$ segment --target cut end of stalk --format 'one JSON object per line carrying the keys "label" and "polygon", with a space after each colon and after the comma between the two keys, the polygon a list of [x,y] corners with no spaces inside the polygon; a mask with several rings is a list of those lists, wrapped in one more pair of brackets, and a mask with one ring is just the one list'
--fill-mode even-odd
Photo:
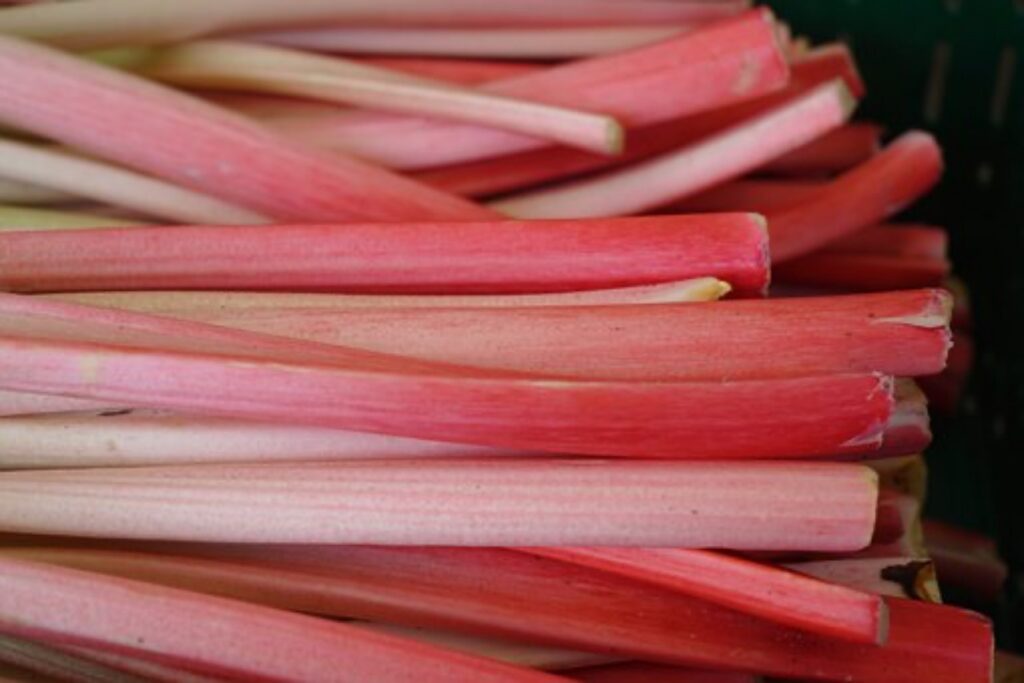
{"label": "cut end of stalk", "polygon": [[[879,448],[883,445],[887,425],[896,411],[895,378],[889,375],[875,374],[877,385],[872,393],[868,395],[868,400],[873,400],[880,392],[887,398],[889,417],[875,422],[861,434],[848,440],[841,445],[844,450],[862,450],[871,446]],[[877,487],[877,474],[872,469],[871,473]]]}
{"label": "cut end of stalk", "polygon": [[626,142],[626,132],[623,126],[615,118],[607,117],[605,123],[605,146],[604,153],[611,155],[619,155],[624,151]]}
{"label": "cut end of stalk", "polygon": [[767,296],[771,285],[771,250],[770,237],[767,218],[763,215],[758,213],[749,213],[747,215],[752,223],[760,230],[762,238],[761,240],[760,259],[765,275],[765,281],[759,292],[763,296]]}
{"label": "cut end of stalk", "polygon": [[930,329],[948,327],[951,323],[954,303],[952,294],[944,289],[934,289],[923,290],[928,294],[928,299],[922,307],[920,312],[914,315],[880,318],[876,320],[874,324],[901,324]]}

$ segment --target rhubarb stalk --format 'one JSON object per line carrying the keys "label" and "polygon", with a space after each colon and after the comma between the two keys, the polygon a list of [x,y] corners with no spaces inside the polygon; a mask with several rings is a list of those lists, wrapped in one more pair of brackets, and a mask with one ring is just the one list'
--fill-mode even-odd
{"label": "rhubarb stalk", "polygon": [[[481,546],[561,546],[565,545],[715,547],[749,550],[850,551],[868,546],[875,523],[877,476],[864,466],[834,463],[704,463],[684,462],[461,458],[446,460],[405,460],[269,465],[220,465],[84,470],[17,471],[0,474],[0,529],[54,535],[218,542]],[[93,504],[98,496],[105,501],[100,509]]]}
{"label": "rhubarb stalk", "polygon": [[53,566],[0,558],[5,587],[0,596],[0,629],[9,634],[33,636],[48,642],[90,645],[178,665],[197,672],[233,677],[287,680],[399,680],[407,675],[421,681],[555,681],[557,677],[342,624],[239,602]]}
{"label": "rhubarb stalk", "polygon": [[386,223],[355,223],[316,225],[154,227],[143,230],[89,230],[36,233],[0,233],[0,288],[12,291],[76,291],[106,289],[240,289],[427,294],[512,293],[551,292],[620,287],[707,276],[719,277],[742,293],[762,292],[768,281],[767,240],[762,219],[749,213],[697,216],[658,216],[600,220]]}
{"label": "rhubarb stalk", "polygon": [[829,637],[865,643],[885,643],[888,631],[888,615],[886,607],[877,596],[807,578],[788,571],[715,552],[674,548],[593,548],[555,547],[527,550],[545,557],[593,568],[697,597],[764,619]]}
{"label": "rhubarb stalk", "polygon": [[[51,49],[9,37],[0,37],[0,68],[4,75],[4,97],[0,102],[0,121],[49,137],[89,153],[200,191],[276,219],[309,220],[445,218],[466,219],[486,217],[488,210],[353,159],[318,154],[283,139],[243,117],[134,76],[96,65]],[[123,123],[129,117],[133,124],[127,132]],[[131,15],[143,14],[132,7]]]}
{"label": "rhubarb stalk", "polygon": [[[402,309],[398,308],[274,307],[232,309],[207,305],[198,309],[149,307],[146,300],[126,294],[128,307],[142,312],[168,315],[241,329],[440,362],[552,376],[615,380],[707,380],[780,378],[821,374],[876,371],[903,376],[935,374],[944,368],[950,341],[951,298],[942,290],[930,289],[885,294],[727,301],[699,305],[685,304]],[[85,298],[87,302],[116,306],[118,299]],[[814,344],[792,344],[793,335]],[[713,344],[715,339],[730,340],[726,345]]]}
{"label": "rhubarb stalk", "polygon": [[756,117],[692,145],[616,172],[505,198],[492,203],[492,207],[507,215],[539,218],[608,216],[635,213],[662,205],[739,176],[841,125],[851,113],[855,103],[845,85],[839,80],[821,86]]}

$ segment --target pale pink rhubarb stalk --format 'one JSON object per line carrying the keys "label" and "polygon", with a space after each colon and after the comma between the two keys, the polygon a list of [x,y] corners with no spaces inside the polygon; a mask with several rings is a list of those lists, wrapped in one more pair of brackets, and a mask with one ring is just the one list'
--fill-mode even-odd
{"label": "pale pink rhubarb stalk", "polygon": [[[629,128],[657,123],[747,100],[783,87],[788,80],[788,67],[775,38],[771,15],[765,10],[753,10],[742,15],[675,38],[628,51],[573,62],[517,77],[488,83],[482,87],[483,92],[607,114]],[[281,132],[325,148],[342,150],[391,167],[407,169],[426,168],[534,149],[543,145],[543,140],[476,126],[369,112],[344,112],[332,117],[299,117],[274,125]]]}
{"label": "pale pink rhubarb stalk", "polygon": [[[486,217],[488,210],[353,159],[319,154],[282,138],[250,120],[165,87],[46,48],[9,37],[0,37],[0,68],[4,75],[4,96],[0,103],[0,120],[102,157],[280,220],[336,220],[355,219],[392,220],[433,218],[466,219]],[[125,131],[124,120],[132,120],[131,131]]]}
{"label": "pale pink rhubarb stalk", "polygon": [[555,547],[526,550],[548,558],[585,566],[690,595],[764,619],[824,636],[857,642],[881,644],[886,641],[888,629],[887,608],[877,596],[812,579],[778,568],[715,552],[674,548],[608,548]]}
{"label": "pale pink rhubarb stalk", "polygon": [[[717,547],[743,550],[852,551],[868,546],[875,523],[877,475],[866,466],[834,463],[713,463],[524,458],[351,461],[332,463],[185,466],[4,472],[0,476],[0,528],[10,531],[56,535],[215,542],[478,546],[556,546],[571,545]],[[97,496],[105,501],[99,510],[94,503]]]}
{"label": "pale pink rhubarb stalk", "polygon": [[0,417],[80,411],[104,410],[109,408],[118,409],[121,407],[113,404],[67,397],[11,391],[0,389]]}
{"label": "pale pink rhubarb stalk", "polygon": [[53,149],[0,139],[0,175],[55,189],[71,195],[125,208],[168,221],[187,222],[204,222],[220,224],[256,224],[268,222],[265,217],[257,213],[184,188],[101,162],[80,157]]}
{"label": "pale pink rhubarb stalk", "polygon": [[814,197],[797,205],[768,214],[773,260],[784,261],[806,254],[835,240],[877,223],[897,213],[926,192],[938,181],[942,168],[941,152],[934,139],[926,133],[915,131],[902,135],[876,156],[830,183]]}
{"label": "pale pink rhubarb stalk", "polygon": [[509,550],[332,546],[236,546],[197,544],[145,551],[14,549],[4,551],[101,571],[314,613],[364,618],[431,628],[442,628],[598,652],[616,656],[702,668],[747,671],[788,678],[867,683],[883,680],[893,683],[988,683],[991,670],[993,636],[988,621],[979,615],[950,607],[886,598],[890,614],[890,638],[885,646],[851,643],[783,627],[685,595],[582,567]]}
{"label": "pale pink rhubarb stalk", "polygon": [[773,161],[761,168],[761,172],[783,175],[809,175],[842,172],[868,160],[880,150],[881,128],[875,124],[858,122],[849,124],[824,135],[820,138]]}
{"label": "pale pink rhubarb stalk", "polygon": [[[287,337],[370,350],[436,362],[552,376],[615,380],[689,380],[760,379],[874,371],[903,376],[936,374],[944,368],[952,337],[949,328],[952,299],[944,290],[928,289],[863,295],[723,301],[705,305],[665,304],[448,308],[339,308],[334,306],[295,308],[280,306],[230,308],[207,305],[200,308],[167,309],[125,292],[122,300],[84,296],[84,302],[106,306],[125,305],[129,309]],[[794,337],[816,340],[814,344],[793,344]]]}
{"label": "pale pink rhubarb stalk", "polygon": [[322,225],[153,227],[145,230],[83,230],[40,233],[0,233],[0,288],[15,291],[73,291],[115,289],[229,289],[426,294],[528,293],[623,287],[705,276],[721,277],[741,293],[760,293],[768,284],[767,236],[762,218],[749,213],[697,216],[662,216],[596,220],[326,224]]}
{"label": "pale pink rhubarb stalk", "polygon": [[746,2],[646,0],[623,2],[612,0],[520,0],[513,5],[483,4],[470,0],[381,0],[339,3],[335,0],[306,0],[300,4],[275,0],[224,0],[213,7],[202,0],[183,0],[169,4],[156,0],[139,0],[127,11],[119,0],[86,0],[71,6],[45,4],[0,10],[0,32],[78,49],[173,42],[218,33],[331,25],[558,26],[619,24],[629,22],[660,24],[674,22],[703,21],[729,16],[745,8]]}
{"label": "pale pink rhubarb stalk", "polygon": [[609,174],[515,195],[493,202],[489,205],[504,214],[519,217],[554,218],[613,216],[635,213],[660,206],[739,176],[841,125],[849,116],[856,104],[842,81],[834,80],[758,116],[694,144]]}
{"label": "pale pink rhubarb stalk", "polygon": [[[445,457],[498,457],[517,453],[506,450],[324,428],[195,416],[151,411],[112,408],[105,411],[36,414],[0,418],[0,469],[22,469],[131,466],[200,463],[432,458]],[[41,413],[46,411],[30,405],[20,409]],[[44,409],[67,407],[43,404]]]}
{"label": "pale pink rhubarb stalk", "polygon": [[546,67],[536,63],[499,60],[456,59],[409,57],[362,57],[357,60],[366,64],[464,85],[477,85],[489,81],[519,76],[538,71]]}
{"label": "pale pink rhubarb stalk", "polygon": [[516,132],[563,144],[608,154],[620,151],[623,144],[622,127],[609,116],[502,96],[340,58],[312,55],[287,49],[247,44],[241,41],[205,40],[164,48],[149,55],[135,71],[147,77],[178,86],[206,89],[242,90],[305,98],[395,112],[468,122]]}
{"label": "pale pink rhubarb stalk", "polygon": [[305,50],[351,54],[376,54],[535,60],[571,59],[611,53],[632,49],[670,38],[700,24],[686,24],[585,27],[504,28],[499,27],[463,28],[438,27],[375,27],[355,26],[261,33],[241,37],[251,40]]}
{"label": "pale pink rhubarb stalk", "polygon": [[773,274],[781,284],[806,286],[834,291],[873,292],[938,286],[944,282],[951,270],[951,263],[946,260],[927,257],[832,251],[828,252],[821,251],[798,257],[776,265]]}
{"label": "pale pink rhubarb stalk", "polygon": [[848,586],[874,594],[942,603],[934,565],[929,559],[906,557],[891,557],[887,558],[863,558],[819,560],[787,564],[791,570],[840,586]]}
{"label": "pale pink rhubarb stalk", "polygon": [[569,676],[574,680],[584,683],[758,683],[759,678],[750,674],[694,670],[668,665],[643,662],[629,662],[596,666],[569,672]]}
{"label": "pale pink rhubarb stalk", "polygon": [[761,381],[648,383],[554,380],[505,372],[480,370],[168,319],[12,295],[0,295],[0,388],[113,401],[123,405],[171,409],[189,413],[316,425],[463,443],[599,455],[681,456],[709,459],[867,453],[878,448],[892,407],[892,377],[876,374],[854,374]]}
{"label": "pale pink rhubarb stalk", "polygon": [[38,638],[44,642],[87,645],[182,666],[188,670],[220,676],[285,680],[547,681],[560,680],[549,675],[342,624],[225,599],[54,566],[0,558],[5,590],[0,595],[0,630],[13,635]]}
{"label": "pale pink rhubarb stalk", "polygon": [[499,308],[636,305],[715,301],[731,291],[729,284],[715,278],[695,278],[686,280],[649,285],[540,294],[468,295],[365,295],[222,291],[133,291],[85,292],[45,295],[52,298],[95,306],[132,310],[179,317],[196,314],[210,315],[218,311],[226,314],[316,311],[357,309],[462,308]]}

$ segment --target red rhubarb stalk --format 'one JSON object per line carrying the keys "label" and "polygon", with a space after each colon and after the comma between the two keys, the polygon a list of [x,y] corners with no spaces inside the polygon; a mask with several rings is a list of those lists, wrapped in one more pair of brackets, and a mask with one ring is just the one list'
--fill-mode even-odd
{"label": "red rhubarb stalk", "polygon": [[757,683],[758,678],[750,674],[704,671],[689,669],[667,665],[642,662],[630,662],[589,667],[567,673],[571,679],[585,683]]}
{"label": "red rhubarb stalk", "polygon": [[[56,535],[215,542],[481,546],[556,546],[571,545],[717,547],[745,550],[850,551],[868,546],[875,523],[877,476],[868,467],[836,463],[734,463],[465,458],[442,460],[354,461],[279,465],[221,465],[5,472],[0,475],[0,528],[10,531]],[[93,504],[97,496],[105,500],[100,510]],[[182,502],[168,508],[168,499]]]}
{"label": "red rhubarb stalk", "polygon": [[[657,123],[747,100],[785,86],[789,71],[775,38],[771,15],[765,10],[753,10],[745,14],[678,37],[625,52],[567,63],[535,73],[485,84],[484,92],[610,115],[629,128]],[[396,168],[411,169],[431,167],[533,149],[543,145],[543,140],[481,127],[370,112],[342,113],[332,117],[296,118],[278,129],[299,139],[328,148],[335,148]]]}
{"label": "red rhubarb stalk", "polygon": [[54,566],[0,558],[5,590],[0,595],[0,629],[7,633],[38,638],[46,642],[79,644],[150,658],[201,673],[254,679],[301,680],[554,681],[557,677],[342,624],[225,599]]}
{"label": "red rhubarb stalk", "polygon": [[816,180],[740,179],[718,185],[710,189],[664,207],[662,211],[687,212],[709,212],[732,211],[741,206],[743,210],[765,213],[787,209],[813,198],[827,186],[826,181]]}
{"label": "red rhubarb stalk", "polygon": [[792,570],[834,584],[849,586],[861,591],[882,595],[942,603],[933,562],[927,559],[906,557],[890,557],[886,558],[861,558],[822,560],[793,563],[786,565]]}
{"label": "red rhubarb stalk", "polygon": [[259,214],[199,193],[104,163],[37,146],[0,139],[0,174],[62,191],[78,197],[94,200],[171,221],[229,224],[254,224],[267,222],[266,218]]}
{"label": "red rhubarb stalk", "polygon": [[913,224],[882,224],[856,232],[849,236],[826,245],[822,251],[888,255],[895,256],[915,257],[936,260],[945,260],[948,255],[948,235],[943,228],[932,226]]}
{"label": "red rhubarb stalk", "polygon": [[801,145],[842,124],[853,110],[854,101],[840,80],[821,86],[754,118],[690,146],[608,174],[512,196],[492,203],[492,207],[507,215],[540,218],[604,216],[629,214],[660,206],[741,175]]}
{"label": "red rhubarb stalk", "polygon": [[868,160],[880,150],[881,127],[870,123],[852,123],[835,130],[771,162],[760,169],[762,172],[783,175],[809,175],[842,172]]}
{"label": "red rhubarb stalk", "polygon": [[490,126],[602,153],[616,153],[622,149],[623,130],[610,116],[502,96],[340,58],[319,56],[286,49],[246,44],[240,41],[206,40],[169,47],[151,53],[135,70],[145,76],[177,86],[261,92],[366,107],[379,110],[442,118]]}
{"label": "red rhubarb stalk", "polygon": [[927,257],[832,251],[821,251],[786,261],[775,266],[773,275],[782,284],[798,285],[835,291],[874,292],[937,286],[942,284],[951,271],[951,263],[946,260]]}
{"label": "red rhubarb stalk", "polygon": [[355,26],[262,33],[244,36],[248,39],[297,49],[350,54],[376,54],[545,60],[580,58],[632,49],[670,38],[682,32],[699,26],[699,21],[685,24],[584,27],[503,28],[399,27],[365,27]]}
{"label": "red rhubarb stalk", "polygon": [[865,453],[877,449],[893,405],[891,376],[862,374],[741,382],[667,382],[647,383],[552,380],[504,372],[479,370],[157,317],[11,295],[0,295],[0,382],[2,388],[113,401],[122,405],[162,408],[202,414],[325,426],[463,443],[599,455],[686,456],[697,458],[766,457]]}
{"label": "red rhubarb stalk", "polygon": [[3,552],[47,553],[47,561],[87,562],[102,571],[311,612],[470,632],[684,666],[757,672],[781,677],[833,681],[908,683],[988,683],[991,671],[993,637],[989,623],[979,615],[950,607],[886,598],[890,614],[890,638],[885,646],[851,643],[790,629],[685,595],[582,567],[503,549],[451,549],[333,546],[233,546],[202,544],[152,553],[96,551],[7,550]]}
{"label": "red rhubarb stalk", "polygon": [[690,595],[764,619],[828,637],[866,643],[884,643],[887,636],[888,618],[886,607],[877,596],[816,580],[770,566],[715,552],[674,548],[593,548],[555,547],[527,550],[532,553],[553,559],[590,567]]}
{"label": "red rhubarb stalk", "polygon": [[[950,344],[949,322],[952,300],[943,290],[931,289],[892,293],[848,296],[725,301],[702,305],[690,304],[401,309],[397,308],[278,307],[229,309],[208,306],[196,309],[150,307],[136,297],[136,310],[254,331],[446,363],[551,376],[624,380],[704,380],[780,378],[821,374],[875,371],[904,376],[935,374],[943,369]],[[814,344],[793,344],[794,337],[816,340]],[[92,298],[92,302],[108,307],[112,301]]]}
{"label": "red rhubarb stalk", "polygon": [[0,288],[18,291],[75,291],[105,289],[230,289],[435,294],[555,292],[640,285],[703,276],[721,277],[741,293],[762,292],[768,281],[767,240],[762,219],[749,213],[698,216],[642,217],[597,220],[347,224],[238,227],[211,226],[150,228],[143,230],[88,230],[41,233],[0,233]]}
{"label": "red rhubarb stalk", "polygon": [[773,261],[784,261],[806,254],[828,243],[879,222],[897,213],[932,187],[938,180],[942,167],[941,153],[933,138],[924,132],[911,132],[903,135],[873,158],[830,183],[816,196],[795,206],[768,214],[769,220]]}
{"label": "red rhubarb stalk", "polygon": [[[283,139],[254,122],[165,87],[37,45],[7,37],[0,37],[0,68],[4,75],[4,97],[0,102],[0,121],[59,141],[86,152],[212,195],[273,218],[284,220],[398,220],[427,217],[457,219],[484,218],[488,210],[353,159],[318,154]],[[125,133],[124,120],[132,120],[131,135]]]}
{"label": "red rhubarb stalk", "polygon": [[338,24],[370,25],[515,26],[603,25],[630,22],[660,24],[674,22],[702,21],[729,16],[743,9],[745,1],[678,2],[663,0],[643,0],[627,3],[611,0],[521,0],[513,5],[480,4],[471,0],[395,0],[340,4],[334,0],[308,0],[298,4],[269,0],[225,0],[212,9],[204,0],[182,0],[169,5],[158,0],[138,0],[127,12],[118,0],[87,0],[80,6],[51,6],[43,4],[21,8],[9,8],[0,12],[0,32],[79,49],[176,41],[216,33]]}

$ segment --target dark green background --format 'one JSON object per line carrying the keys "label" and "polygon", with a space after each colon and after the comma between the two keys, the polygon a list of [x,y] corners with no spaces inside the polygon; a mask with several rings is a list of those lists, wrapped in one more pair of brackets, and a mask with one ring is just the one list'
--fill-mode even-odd
{"label": "dark green background", "polygon": [[[932,478],[927,514],[994,534],[1017,576],[1024,565],[1024,491],[1017,464],[1024,441],[1024,368],[1020,351],[1024,335],[1024,151],[1024,53],[1024,0],[775,0],[769,3],[796,33],[809,36],[816,42],[843,39],[852,46],[869,90],[857,116],[884,124],[891,136],[909,128],[923,128],[935,133],[944,148],[947,170],[941,186],[905,216],[948,227],[955,272],[969,284],[974,312],[978,355],[968,394],[955,418],[935,418],[936,444],[927,452]],[[1020,648],[1019,581],[1011,581],[1006,602],[995,610],[1002,646]]]}

